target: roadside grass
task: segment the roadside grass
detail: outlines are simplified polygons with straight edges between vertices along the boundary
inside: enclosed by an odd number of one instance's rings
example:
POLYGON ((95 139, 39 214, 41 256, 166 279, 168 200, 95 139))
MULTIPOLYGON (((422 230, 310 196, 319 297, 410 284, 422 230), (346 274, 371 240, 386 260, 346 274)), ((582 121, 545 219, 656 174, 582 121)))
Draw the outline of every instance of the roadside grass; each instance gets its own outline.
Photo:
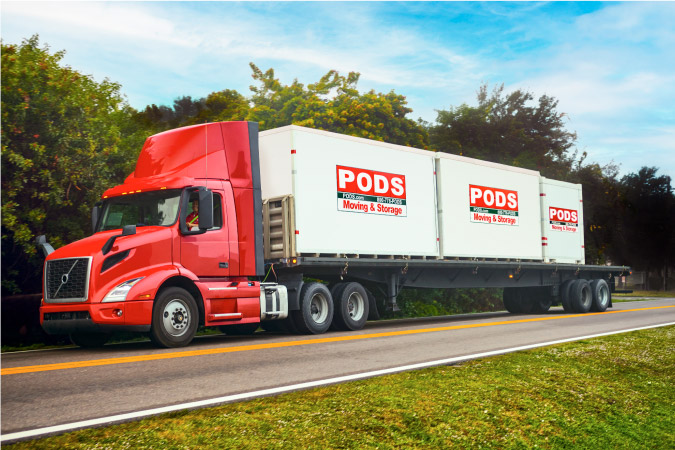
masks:
POLYGON ((200 410, 172 413, 136 422, 88 430, 6 446, 7 449, 192 449, 231 449, 422 448, 535 448, 640 449, 675 448, 675 327, 671 326, 593 339, 473 361, 462 364, 409 372, 200 410))
POLYGON ((631 293, 613 293, 612 296, 613 299, 619 298, 630 297, 643 297, 639 299, 632 299, 629 301, 634 301, 649 300, 653 298, 675 298, 675 291, 634 291, 631 293))

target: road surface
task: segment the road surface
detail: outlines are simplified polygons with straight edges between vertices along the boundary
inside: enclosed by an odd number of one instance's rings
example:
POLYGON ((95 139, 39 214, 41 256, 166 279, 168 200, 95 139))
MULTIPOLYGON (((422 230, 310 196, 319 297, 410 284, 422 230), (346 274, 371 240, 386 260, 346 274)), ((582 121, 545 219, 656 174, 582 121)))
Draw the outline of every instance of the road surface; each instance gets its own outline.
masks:
POLYGON ((675 298, 640 302, 615 303, 607 312, 578 315, 565 314, 560 307, 541 315, 515 315, 504 312, 389 321, 370 322, 359 332, 331 332, 318 336, 302 336, 267 333, 244 337, 218 335, 197 338, 189 347, 178 349, 156 349, 148 342, 109 345, 95 350, 73 348, 2 354, 1 430, 3 443, 16 439, 132 418, 155 408, 175 406, 182 409, 200 404, 184 405, 189 402, 219 403, 236 399, 235 394, 262 395, 310 386, 301 383, 312 382, 316 385, 342 381, 341 377, 360 378, 364 373, 423 363, 442 364, 451 358, 466 359, 481 353, 507 351, 514 348, 650 326, 675 323, 675 298), (79 423, 90 419, 102 419, 97 422, 79 423), (39 431, 34 431, 57 425, 62 427, 39 431))

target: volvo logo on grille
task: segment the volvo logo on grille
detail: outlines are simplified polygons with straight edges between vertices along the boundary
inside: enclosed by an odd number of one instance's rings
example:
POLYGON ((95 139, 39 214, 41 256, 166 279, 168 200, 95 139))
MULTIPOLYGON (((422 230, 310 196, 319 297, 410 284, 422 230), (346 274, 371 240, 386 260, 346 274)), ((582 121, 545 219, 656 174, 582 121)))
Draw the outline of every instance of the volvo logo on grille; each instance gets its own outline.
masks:
POLYGON ((72 271, 79 261, 80 260, 75 260, 75 261, 68 272, 62 275, 61 279, 61 283, 59 287, 54 294, 53 297, 56 297, 62 287, 68 282, 69 276, 69 275, 72 271))

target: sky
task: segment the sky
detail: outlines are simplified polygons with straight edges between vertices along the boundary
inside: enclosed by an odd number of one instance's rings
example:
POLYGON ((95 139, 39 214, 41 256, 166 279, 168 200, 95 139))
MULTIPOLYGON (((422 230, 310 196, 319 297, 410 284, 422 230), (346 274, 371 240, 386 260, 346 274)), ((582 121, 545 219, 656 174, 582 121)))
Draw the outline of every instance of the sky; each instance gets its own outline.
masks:
POLYGON ((476 94, 482 83, 492 87, 504 84, 506 92, 521 89, 530 91, 537 98, 544 94, 558 99, 558 112, 564 112, 567 130, 578 133, 577 149, 588 154, 587 162, 619 164, 621 176, 645 166, 657 166, 660 174, 675 175, 675 2, 508 3, 504 2, 126 2, 4 2, 0 3, 2 43, 14 45, 35 34, 54 51, 66 50, 63 63, 100 81, 106 78, 119 83, 130 105, 139 110, 150 104, 171 105, 177 97, 202 98, 215 91, 233 89, 250 96, 251 61, 264 71, 271 67, 282 83, 313 83, 330 70, 360 72, 359 90, 402 93, 413 110, 409 117, 434 122, 438 111, 476 102, 476 94))

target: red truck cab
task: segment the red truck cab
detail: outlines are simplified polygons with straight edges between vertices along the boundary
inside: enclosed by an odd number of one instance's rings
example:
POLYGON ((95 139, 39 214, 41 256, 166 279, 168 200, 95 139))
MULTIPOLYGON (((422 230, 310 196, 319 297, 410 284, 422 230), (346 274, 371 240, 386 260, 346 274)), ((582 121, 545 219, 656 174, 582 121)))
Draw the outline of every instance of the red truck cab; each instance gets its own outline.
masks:
POLYGON ((224 122, 192 126, 168 131, 149 137, 140 153, 135 170, 122 184, 106 191, 92 213, 94 235, 55 250, 47 256, 44 271, 43 301, 40 310, 41 323, 46 332, 52 334, 70 334, 75 343, 85 346, 102 345, 110 331, 122 330, 148 332, 156 344, 169 347, 185 345, 190 342, 199 324, 208 326, 231 325, 243 330, 255 330, 261 319, 261 284, 248 278, 263 275, 264 267, 262 241, 262 206, 258 152, 258 125, 250 122, 224 122), (195 200, 199 200, 198 228, 186 222, 195 200))

